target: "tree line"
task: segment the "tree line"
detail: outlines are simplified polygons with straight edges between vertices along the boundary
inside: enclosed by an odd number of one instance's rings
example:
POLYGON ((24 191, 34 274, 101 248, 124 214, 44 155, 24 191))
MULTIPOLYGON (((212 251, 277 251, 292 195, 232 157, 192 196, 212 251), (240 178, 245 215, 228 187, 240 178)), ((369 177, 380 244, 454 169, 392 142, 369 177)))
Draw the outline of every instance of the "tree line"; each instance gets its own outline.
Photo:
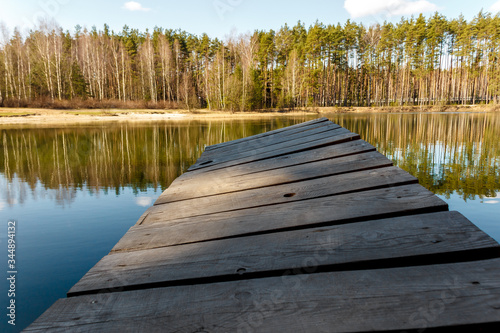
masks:
POLYGON ((298 107, 347 106, 435 105, 493 103, 500 103, 500 16, 481 11, 470 22, 463 18, 449 19, 438 13, 428 18, 423 16, 403 18, 396 24, 386 22, 368 27, 348 20, 345 24, 327 25, 318 22, 308 27, 299 21, 293 28, 285 25, 277 31, 258 31, 221 40, 204 34, 199 36, 180 30, 157 28, 143 32, 125 26, 121 32, 110 31, 107 25, 101 30, 76 27, 74 32, 64 31, 54 23, 40 23, 37 28, 24 35, 16 29, 10 34, 4 27, 0 47, 0 106, 72 105, 71 102, 88 102, 84 105, 128 107, 140 105, 155 108, 207 108, 213 110, 251 110, 273 108, 290 109, 298 107))

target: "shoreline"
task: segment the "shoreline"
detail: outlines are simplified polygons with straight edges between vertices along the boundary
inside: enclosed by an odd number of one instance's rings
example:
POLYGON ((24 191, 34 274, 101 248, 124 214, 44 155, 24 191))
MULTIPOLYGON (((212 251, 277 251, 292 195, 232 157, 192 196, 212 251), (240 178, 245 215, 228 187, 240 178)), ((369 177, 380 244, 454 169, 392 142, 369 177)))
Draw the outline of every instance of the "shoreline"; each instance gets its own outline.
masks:
POLYGON ((205 120, 243 119, 269 117, 298 116, 319 116, 331 114, 348 113, 422 113, 489 112, 500 112, 500 106, 480 105, 462 105, 460 106, 427 106, 421 107, 417 106, 393 107, 323 107, 299 109, 288 111, 268 110, 241 112, 198 110, 185 110, 123 109, 81 109, 69 110, 22 108, 0 108, 0 125, 43 125, 118 122, 180 121, 205 120))

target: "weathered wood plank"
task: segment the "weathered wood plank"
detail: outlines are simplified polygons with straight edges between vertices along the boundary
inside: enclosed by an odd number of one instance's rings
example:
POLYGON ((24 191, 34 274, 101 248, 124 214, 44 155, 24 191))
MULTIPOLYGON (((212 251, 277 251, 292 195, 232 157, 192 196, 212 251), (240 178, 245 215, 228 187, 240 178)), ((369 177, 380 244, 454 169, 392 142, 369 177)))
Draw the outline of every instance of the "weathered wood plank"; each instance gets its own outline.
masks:
POLYGON ((270 158, 301 151, 348 141, 359 139, 359 135, 351 132, 340 127, 339 129, 331 130, 331 132, 326 132, 311 136, 306 140, 299 139, 273 146, 273 150, 269 151, 267 148, 258 149, 254 150, 254 154, 250 156, 234 159, 229 155, 220 155, 217 159, 213 158, 212 163, 196 163, 191 166, 188 171, 206 172, 212 170, 223 168, 234 165, 270 158))
POLYGON ((301 123, 282 128, 266 132, 251 136, 229 141, 216 144, 208 146, 205 149, 208 151, 230 146, 247 142, 262 138, 267 136, 279 134, 283 132, 289 132, 295 130, 295 129, 306 128, 310 126, 314 126, 321 123, 326 123, 330 121, 327 118, 324 117, 320 118, 301 123))
POLYGON ((363 140, 354 140, 346 142, 317 148, 311 150, 307 150, 262 160, 253 161, 248 163, 237 165, 202 173, 196 172, 187 172, 178 177, 170 186, 169 190, 175 186, 181 187, 190 182, 195 183, 202 177, 224 178, 231 177, 235 177, 248 174, 268 171, 296 165, 311 163, 317 161, 352 155, 357 154, 362 152, 375 151, 375 147, 363 140))
POLYGON ((408 184, 418 183, 417 179, 398 167, 387 167, 347 173, 268 187, 197 198, 157 205, 149 213, 150 220, 156 216, 161 216, 170 220, 217 213, 228 211, 234 211, 254 207, 268 206, 281 203, 298 201, 347 193, 358 192, 378 188, 408 184))
POLYGON ((482 261, 411 267, 322 273, 276 277, 200 285, 184 286, 82 296, 59 300, 29 327, 26 332, 135 332, 308 332, 363 332, 455 327, 461 325, 495 323, 494 328, 500 328, 500 259, 482 261))
POLYGON ((207 196, 273 186, 316 178, 341 174, 351 172, 391 166, 392 162, 383 155, 375 151, 353 155, 349 155, 333 159, 317 161, 305 164, 301 164, 283 168, 241 175, 233 175, 232 171, 228 170, 224 173, 218 175, 214 175, 210 173, 204 173, 199 175, 191 181, 181 181, 174 183, 165 191, 160 196, 155 203, 155 205, 207 196))
POLYGON ((287 144, 294 145, 295 140, 302 139, 302 142, 308 142, 308 138, 322 133, 341 128, 341 126, 330 122, 322 122, 313 127, 301 128, 289 131, 285 131, 280 134, 268 136, 248 142, 249 143, 235 145, 225 148, 209 151, 205 151, 197 161, 200 165, 210 160, 216 159, 222 155, 228 155, 235 159, 255 154, 254 150, 265 151, 272 151, 276 145, 280 145, 287 144))
POLYGON ((464 260, 468 254, 477 255, 472 250, 491 248, 493 253, 500 254, 500 246, 494 240, 479 229, 458 212, 439 212, 342 225, 269 234, 191 244, 162 248, 111 254, 106 256, 83 277, 69 292, 67 296, 90 291, 97 293, 101 290, 113 288, 132 288, 139 285, 163 283, 167 285, 184 280, 198 280, 205 283, 208 278, 220 277, 235 278, 257 273, 274 272, 280 274, 289 269, 297 269, 308 270, 310 265, 332 269, 332 265, 343 265, 342 270, 348 269, 354 264, 367 261, 384 260, 390 264, 391 260, 405 258, 405 266, 410 266, 420 262, 432 263, 433 257, 417 258, 412 257, 440 254, 439 261, 454 260, 459 256, 464 260))
POLYGON ((269 206, 265 209, 259 208, 252 208, 236 211, 172 220, 165 216, 148 214, 144 220, 143 224, 132 227, 111 251, 126 251, 161 247, 257 233, 264 233, 293 228, 303 228, 326 224, 331 225, 353 221, 368 220, 395 215, 406 215, 418 212, 435 212, 449 209, 447 204, 432 193, 419 185, 415 184, 347 194, 269 206))
MULTIPOLYGON (((207 154, 203 153, 201 157, 191 167, 192 170, 198 169, 203 167, 214 166, 220 163, 269 152, 281 149, 319 140, 329 137, 347 133, 347 130, 334 123, 329 122, 325 122, 323 126, 310 131, 298 133, 297 135, 292 135, 292 140, 282 140, 278 143, 262 147, 258 146, 246 151, 245 149, 248 145, 239 144, 232 147, 232 149, 218 149, 214 152, 207 151, 207 154), (311 135, 304 134, 313 131, 315 132, 311 135), (323 127, 328 127, 327 131, 323 131, 323 127), (209 158, 205 158, 204 154, 211 157, 209 158)), ((269 136, 269 137, 273 142, 274 136, 269 136)))
POLYGON ((294 128, 283 128, 278 130, 274 130, 240 139, 240 142, 235 144, 229 144, 234 141, 225 142, 229 145, 227 146, 214 149, 209 149, 214 146, 208 146, 204 153, 209 154, 217 154, 229 151, 245 149, 245 147, 258 147, 264 144, 270 143, 273 144, 274 139, 281 140, 297 134, 304 135, 310 131, 313 130, 328 128, 335 124, 327 120, 319 122, 312 122, 302 126, 298 126, 294 128))

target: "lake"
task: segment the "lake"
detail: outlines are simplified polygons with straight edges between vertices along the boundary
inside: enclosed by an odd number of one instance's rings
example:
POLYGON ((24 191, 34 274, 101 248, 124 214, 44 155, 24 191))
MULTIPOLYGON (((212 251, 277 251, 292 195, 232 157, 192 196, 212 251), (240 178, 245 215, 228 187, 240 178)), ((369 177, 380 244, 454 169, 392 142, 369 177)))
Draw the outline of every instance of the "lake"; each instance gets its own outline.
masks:
MULTIPOLYGON (((16 220, 16 327, 9 325, 4 313, 0 328, 1 332, 16 332, 26 327, 59 298, 65 297, 65 293, 95 264, 107 253, 176 177, 183 173, 201 155, 205 146, 240 138, 314 119, 316 116, 282 116, 240 120, 156 122, 144 123, 113 123, 67 126, 0 126, 0 245, 3 251, 5 276, 8 270, 7 232, 9 221, 16 220)), ((450 210, 458 210, 496 240, 500 242, 500 142, 500 113, 422 113, 418 114, 328 114, 329 119, 360 135, 399 166, 418 178, 421 184, 438 195, 450 205, 450 210)), ((6 308, 9 304, 7 280, 2 281, 2 308, 6 308)))

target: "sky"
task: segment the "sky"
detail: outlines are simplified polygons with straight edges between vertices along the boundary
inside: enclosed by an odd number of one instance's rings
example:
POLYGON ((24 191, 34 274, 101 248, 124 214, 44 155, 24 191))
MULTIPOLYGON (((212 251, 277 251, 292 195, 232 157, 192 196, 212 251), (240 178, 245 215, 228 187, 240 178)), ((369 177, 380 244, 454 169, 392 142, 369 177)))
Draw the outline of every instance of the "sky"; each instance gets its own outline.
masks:
POLYGON ((277 30, 286 23, 291 26, 295 25, 299 20, 308 26, 318 21, 327 24, 345 23, 349 19, 367 25, 387 21, 398 22, 402 16, 408 17, 422 13, 428 17, 437 11, 449 18, 455 18, 462 14, 470 21, 481 9, 496 14, 500 12, 500 0, 351 0, 211 0, 138 0, 134 1, 114 0, 0 0, 0 19, 10 31, 17 26, 23 33, 35 27, 40 18, 45 17, 55 20, 63 29, 73 32, 76 25, 89 28, 96 26, 99 30, 107 23, 113 31, 121 31, 124 25, 144 31, 151 30, 156 26, 171 29, 180 29, 196 35, 206 33, 212 38, 216 37, 224 39, 230 35, 251 32, 255 30, 277 30))

